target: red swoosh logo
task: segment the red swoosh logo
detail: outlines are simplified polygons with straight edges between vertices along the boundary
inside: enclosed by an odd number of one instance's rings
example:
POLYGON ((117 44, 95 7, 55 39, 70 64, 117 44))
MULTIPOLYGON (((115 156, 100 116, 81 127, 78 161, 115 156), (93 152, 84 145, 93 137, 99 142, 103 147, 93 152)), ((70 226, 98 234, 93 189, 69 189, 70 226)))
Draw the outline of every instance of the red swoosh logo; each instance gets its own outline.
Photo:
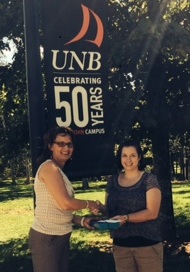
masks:
POLYGON ((86 34, 89 28, 90 24, 90 12, 94 17, 96 21, 97 25, 97 32, 96 36, 94 40, 85 40, 87 41, 97 45, 99 48, 101 45, 103 40, 104 34, 104 28, 101 20, 97 14, 95 13, 90 9, 83 5, 81 5, 83 14, 83 23, 81 29, 77 35, 71 40, 64 45, 67 45, 76 42, 82 39, 86 34))

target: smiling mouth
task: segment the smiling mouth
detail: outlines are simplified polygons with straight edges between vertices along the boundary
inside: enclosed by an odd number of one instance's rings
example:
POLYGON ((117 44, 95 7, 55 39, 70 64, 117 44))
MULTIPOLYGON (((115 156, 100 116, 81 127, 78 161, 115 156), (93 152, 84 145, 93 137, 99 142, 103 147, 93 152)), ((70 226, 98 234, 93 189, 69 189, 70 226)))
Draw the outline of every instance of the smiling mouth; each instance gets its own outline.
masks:
POLYGON ((60 154, 65 155, 69 155, 71 153, 68 153, 64 152, 63 154, 63 152, 60 154))

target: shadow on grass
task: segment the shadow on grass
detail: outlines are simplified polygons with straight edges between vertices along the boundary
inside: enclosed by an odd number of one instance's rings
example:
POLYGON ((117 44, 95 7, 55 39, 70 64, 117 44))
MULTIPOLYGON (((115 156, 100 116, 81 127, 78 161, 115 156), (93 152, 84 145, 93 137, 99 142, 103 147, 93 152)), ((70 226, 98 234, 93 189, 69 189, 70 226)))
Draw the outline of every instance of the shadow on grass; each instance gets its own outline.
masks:
POLYGON ((175 217, 175 221, 177 236, 178 237, 180 236, 181 239, 185 239, 190 242, 190 226, 189 217, 188 217, 184 214, 180 213, 182 214, 179 214, 179 215, 175 217))
POLYGON ((186 190, 188 189, 184 190, 182 189, 176 192, 173 193, 177 195, 182 195, 189 194, 190 193, 190 189, 186 190))
MULTIPOLYGON (((84 243, 71 243, 70 266, 70 272, 115 272, 114 264, 112 255, 109 250, 103 249, 102 245, 98 247, 92 245, 87 247, 84 243)), ((172 243, 165 243, 164 272, 185 272, 190 271, 190 227, 188 218, 185 215, 181 214, 175 218, 178 231, 178 236, 176 241, 172 243)), ((27 238, 14 240, 3 243, 0 242, 0 272, 33 272, 31 257, 28 248, 27 238)), ((14 186, 10 185, 8 186, 0 186, 0 201, 5 201, 17 198, 33 197, 33 190, 31 185, 16 185, 14 186)), ((88 192, 93 189, 89 188, 88 192)))
POLYGON ((5 272, 21 272, 19 271, 28 272, 33 272, 31 259, 29 253, 27 240, 26 238, 24 239, 20 239, 12 240, 8 242, 0 244, 0 271, 5 272))
POLYGON ((22 198, 33 197, 33 187, 30 183, 30 185, 5 185, 5 183, 3 187, 1 182, 0 191, 0 202, 12 200, 22 198))
MULTIPOLYGON (((90 247, 85 247, 85 244, 81 243, 71 244, 70 259, 70 272, 99 272, 97 271, 104 272, 114 272, 114 265, 112 255, 110 252, 101 252, 98 248, 90 247)), ((5 272, 33 272, 32 263, 30 253, 28 249, 28 243, 27 238, 23 239, 19 239, 0 244, 0 271, 5 272)))
MULTIPOLYGON (((84 243, 80 242, 75 244, 71 244, 70 261, 70 272, 115 272, 113 258, 110 249, 102 251, 102 248, 93 247, 87 246, 86 247, 84 243)), ((33 272, 32 265, 31 257, 28 248, 27 238, 15 240, 0 244, 0 271, 5 272, 33 272)), ((190 271, 190 251, 188 255, 185 249, 185 245, 182 245, 179 241, 175 243, 166 243, 164 247, 165 251, 164 266, 164 272, 185 272, 190 271)))
POLYGON ((176 242, 170 243, 165 243, 164 248, 164 255, 165 253, 164 262, 164 272, 185 272, 190 271, 190 256, 189 243, 187 242, 183 242, 179 240, 174 241, 176 242))
POLYGON ((78 248, 78 244, 76 244, 73 249, 71 249, 70 271, 71 272, 115 272, 114 265, 114 263, 112 255, 110 252, 105 252, 101 251, 97 248, 92 247, 84 248, 79 250, 78 248))
MULTIPOLYGON (((0 181, 0 202, 12 200, 21 198, 34 197, 33 185, 31 184, 27 184, 21 183, 21 182, 15 185, 13 185, 9 182, 4 182, 0 181)), ((103 184, 97 182, 97 183, 94 182, 90 184, 90 181, 89 184, 89 188, 85 189, 82 188, 82 182, 73 182, 74 189, 76 194, 79 193, 83 193, 88 192, 88 193, 92 192, 101 191, 105 191, 105 186, 104 182, 103 184)))

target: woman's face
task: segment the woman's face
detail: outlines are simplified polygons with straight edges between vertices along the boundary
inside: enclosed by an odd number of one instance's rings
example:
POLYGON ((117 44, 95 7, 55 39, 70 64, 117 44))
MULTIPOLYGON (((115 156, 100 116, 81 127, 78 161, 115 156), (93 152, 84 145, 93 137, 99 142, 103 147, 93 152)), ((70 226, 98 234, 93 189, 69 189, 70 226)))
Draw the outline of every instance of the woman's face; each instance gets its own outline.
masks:
POLYGON ((63 164, 70 159, 73 153, 74 148, 73 145, 71 137, 69 135, 59 134, 58 134, 55 139, 53 144, 49 147, 52 152, 52 157, 57 161, 58 161, 63 164))
POLYGON ((138 170, 138 166, 140 158, 135 147, 131 146, 127 147, 123 147, 121 154, 121 163, 124 169, 127 170, 138 170))

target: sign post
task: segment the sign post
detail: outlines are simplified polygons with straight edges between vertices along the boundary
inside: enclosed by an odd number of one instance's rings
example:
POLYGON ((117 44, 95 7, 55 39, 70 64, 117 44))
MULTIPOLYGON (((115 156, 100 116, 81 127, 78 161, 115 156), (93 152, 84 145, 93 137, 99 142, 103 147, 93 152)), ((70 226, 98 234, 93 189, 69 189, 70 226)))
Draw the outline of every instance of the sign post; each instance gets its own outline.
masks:
MULTIPOLYGON (((72 128, 76 136, 75 150, 70 170, 67 173, 70 179, 74 180, 82 178, 113 174, 114 168, 114 147, 111 129, 111 109, 109 103, 108 78, 108 66, 106 26, 107 20, 106 12, 107 6, 107 0, 66 0, 62 1, 58 0, 41 0, 42 30, 43 37, 45 72, 45 81, 46 83, 45 92, 47 96, 47 124, 48 128, 56 126, 64 126, 72 128)), ((34 1, 25 0, 30 7, 34 1)))
POLYGON ((38 28, 39 26, 37 16, 37 10, 36 0, 23 0, 24 17, 25 31, 25 48, 26 70, 26 76, 28 96, 28 107, 29 121, 30 143, 32 159, 32 170, 34 177, 37 169, 37 163, 36 161, 42 151, 43 145, 42 141, 45 130, 45 113, 43 91, 43 87, 41 65, 40 50, 40 46, 38 28))

